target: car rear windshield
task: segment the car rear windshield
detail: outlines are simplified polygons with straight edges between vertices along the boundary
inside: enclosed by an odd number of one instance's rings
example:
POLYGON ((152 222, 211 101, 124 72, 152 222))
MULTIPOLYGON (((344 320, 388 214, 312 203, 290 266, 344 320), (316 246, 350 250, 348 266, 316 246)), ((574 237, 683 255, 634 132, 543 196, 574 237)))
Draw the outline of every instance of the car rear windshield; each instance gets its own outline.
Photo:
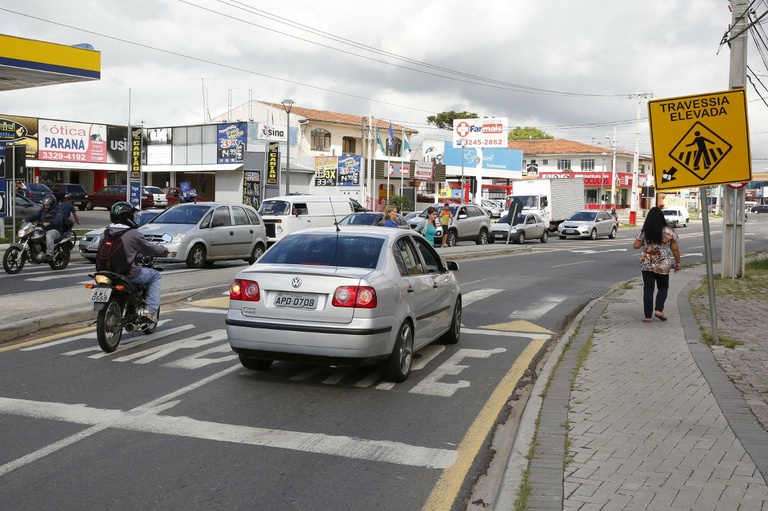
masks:
POLYGON ((153 223, 174 224, 183 224, 192 225, 197 224, 204 215, 209 210, 209 206, 199 205, 201 206, 194 205, 187 207, 181 207, 177 206, 170 209, 166 210, 156 217, 153 223))
POLYGON ((258 264, 288 264, 353 267, 372 269, 376 267, 384 242, 382 238, 349 235, 303 234, 287 237, 277 243, 258 260, 258 264))
POLYGON ((676 210, 663 210, 663 214, 666 216, 676 216, 680 213, 676 210))
POLYGON ((154 194, 165 194, 165 192, 163 192, 163 190, 158 187, 150 186, 145 186, 144 188, 145 192, 151 193, 154 194))
POLYGON ((379 215, 376 213, 360 213, 347 216, 339 224, 346 225, 373 225, 376 221, 379 215))

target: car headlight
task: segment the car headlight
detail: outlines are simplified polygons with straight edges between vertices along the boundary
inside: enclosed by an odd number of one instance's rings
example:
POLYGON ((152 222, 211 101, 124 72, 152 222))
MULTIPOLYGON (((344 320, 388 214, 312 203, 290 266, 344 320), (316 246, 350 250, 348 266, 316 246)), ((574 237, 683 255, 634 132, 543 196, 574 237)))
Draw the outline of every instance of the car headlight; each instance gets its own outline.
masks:
POLYGON ((172 236, 172 242, 176 243, 180 242, 185 238, 186 234, 187 233, 179 232, 181 233, 177 233, 172 236))
POLYGON ((511 233, 515 233, 519 230, 517 228, 513 227, 512 227, 509 232, 511 233))

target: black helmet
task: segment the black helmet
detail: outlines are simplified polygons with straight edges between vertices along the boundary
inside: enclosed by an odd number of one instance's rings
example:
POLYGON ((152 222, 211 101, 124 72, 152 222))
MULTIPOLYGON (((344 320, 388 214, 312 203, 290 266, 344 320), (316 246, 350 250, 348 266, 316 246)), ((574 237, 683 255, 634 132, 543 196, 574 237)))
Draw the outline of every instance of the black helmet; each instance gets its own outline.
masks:
POLYGON ((127 202, 121 201, 113 205, 110 210, 110 219, 112 223, 119 224, 123 224, 133 228, 138 228, 138 224, 134 221, 134 216, 139 210, 127 202))
POLYGON ((43 199, 42 203, 42 207, 46 209, 51 209, 55 206, 57 201, 53 195, 46 195, 43 199))

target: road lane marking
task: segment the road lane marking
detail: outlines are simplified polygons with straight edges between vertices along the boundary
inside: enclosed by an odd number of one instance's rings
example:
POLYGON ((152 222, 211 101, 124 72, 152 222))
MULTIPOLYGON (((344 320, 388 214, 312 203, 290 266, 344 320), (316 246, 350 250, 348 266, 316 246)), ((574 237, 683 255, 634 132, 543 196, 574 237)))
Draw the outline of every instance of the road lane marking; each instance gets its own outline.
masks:
MULTIPOLYGON (((69 331, 51 335, 23 342, 0 348, 0 352, 3 352, 18 349, 25 351, 32 349, 39 349, 32 347, 37 345, 42 344, 54 339, 58 339, 65 336, 69 336, 74 333, 76 334, 91 331, 95 328, 90 326, 75 330, 69 330, 69 331)), ((74 337, 66 341, 73 340, 80 337, 74 337)))
POLYGON ((159 414, 177 403, 176 398, 207 383, 240 369, 239 364, 153 401, 128 411, 93 408, 82 404, 50 403, 0 397, 0 413, 86 425, 90 428, 17 459, 0 466, 0 476, 108 428, 265 447, 270 447, 371 461, 430 468, 443 469, 450 467, 457 460, 457 452, 453 450, 418 446, 393 441, 371 440, 354 437, 233 425, 195 419, 183 416, 168 416, 159 414))
POLYGON ((503 291, 504 290, 498 289, 481 289, 462 294, 462 306, 466 306, 478 301, 494 295, 503 291))
POLYGON ((528 308, 516 310, 509 314, 508 318, 511 319, 536 319, 541 317, 567 299, 563 296, 551 296, 544 299, 528 305, 528 308))
POLYGON ((455 462, 443 472, 421 511, 442 511, 451 508, 473 463, 491 430, 495 425, 497 417, 507 402, 535 356, 544 345, 545 340, 533 340, 520 355, 494 391, 463 438, 457 449, 458 456, 455 462))

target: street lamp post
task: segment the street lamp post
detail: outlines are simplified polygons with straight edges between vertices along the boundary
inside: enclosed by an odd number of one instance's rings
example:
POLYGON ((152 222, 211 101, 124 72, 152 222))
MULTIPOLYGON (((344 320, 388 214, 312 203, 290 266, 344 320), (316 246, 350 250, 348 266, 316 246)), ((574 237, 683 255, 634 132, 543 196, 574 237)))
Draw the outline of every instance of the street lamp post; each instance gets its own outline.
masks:
POLYGON ((614 130, 614 139, 612 143, 609 136, 605 136, 609 141, 610 146, 612 151, 612 163, 611 186, 611 207, 614 208, 616 207, 615 201, 616 199, 616 162, 615 133, 615 127, 614 130))
POLYGON ((287 114, 286 139, 286 170, 285 193, 287 196, 290 192, 290 113, 293 106, 295 102, 290 99, 285 99, 281 102, 287 114))
POLYGON ((464 186, 465 178, 465 174, 464 170, 465 164, 464 159, 465 161, 465 151, 466 139, 461 139, 461 146, 462 148, 461 157, 461 202, 462 204, 466 202, 464 197, 465 193, 465 184, 464 186))

